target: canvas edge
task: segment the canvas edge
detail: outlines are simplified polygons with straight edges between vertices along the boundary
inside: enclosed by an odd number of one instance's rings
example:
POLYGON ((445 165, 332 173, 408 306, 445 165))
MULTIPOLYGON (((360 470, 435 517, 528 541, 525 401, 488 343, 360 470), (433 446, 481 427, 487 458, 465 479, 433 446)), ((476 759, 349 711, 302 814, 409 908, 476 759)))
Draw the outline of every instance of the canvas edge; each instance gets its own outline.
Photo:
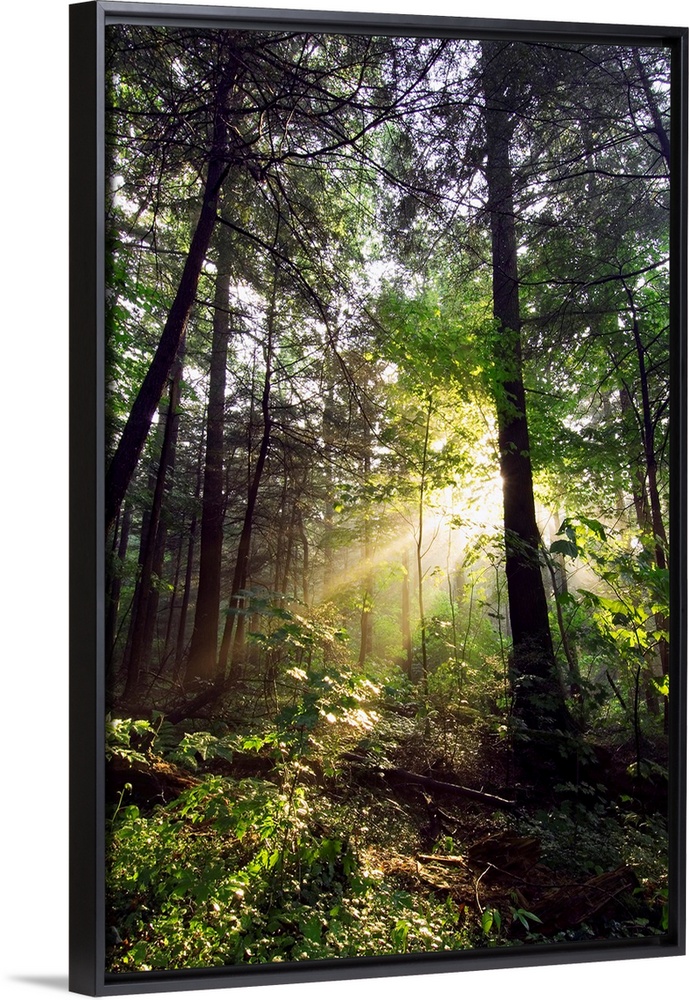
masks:
POLYGON ((104 824, 102 820, 104 796, 104 696, 102 642, 104 596, 103 573, 103 384, 104 262, 103 64, 104 14, 98 3, 70 5, 70 53, 69 64, 70 110, 69 306, 70 314, 69 472, 70 492, 69 525, 70 584, 69 589, 70 638, 69 835, 69 985, 71 990, 95 995, 102 984, 105 953, 104 904, 104 824))
POLYGON ((689 179, 688 151, 689 147, 689 28, 678 29, 672 49, 672 100, 671 199, 670 326, 671 346, 675 359, 671 373, 671 484, 670 562, 671 616, 671 648, 670 759, 673 765, 669 777, 669 820, 670 838, 669 881, 676 898, 670 909, 669 934, 677 942, 677 954, 686 954, 687 861, 686 856, 687 822, 687 625, 687 521, 689 517, 687 483, 687 378, 688 296, 689 292, 687 259, 689 179))

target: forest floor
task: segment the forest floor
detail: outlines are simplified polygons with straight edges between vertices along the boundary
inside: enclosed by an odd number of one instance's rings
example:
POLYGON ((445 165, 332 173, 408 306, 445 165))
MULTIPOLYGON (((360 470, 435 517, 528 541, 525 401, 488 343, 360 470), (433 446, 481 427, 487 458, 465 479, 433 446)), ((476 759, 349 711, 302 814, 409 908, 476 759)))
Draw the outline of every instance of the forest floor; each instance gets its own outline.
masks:
POLYGON ((425 719, 403 705, 376 704, 375 725, 363 730, 334 719, 291 728, 293 743, 268 730, 261 736, 216 735, 198 722, 194 733, 164 724, 116 722, 109 765, 108 918, 108 969, 112 972, 480 948, 659 936, 667 931, 667 794, 663 763, 667 751, 662 734, 646 740, 644 761, 637 767, 634 744, 613 728, 596 732, 596 746, 584 743, 572 773, 545 769, 548 780, 534 783, 518 748, 498 720, 452 717, 425 719))

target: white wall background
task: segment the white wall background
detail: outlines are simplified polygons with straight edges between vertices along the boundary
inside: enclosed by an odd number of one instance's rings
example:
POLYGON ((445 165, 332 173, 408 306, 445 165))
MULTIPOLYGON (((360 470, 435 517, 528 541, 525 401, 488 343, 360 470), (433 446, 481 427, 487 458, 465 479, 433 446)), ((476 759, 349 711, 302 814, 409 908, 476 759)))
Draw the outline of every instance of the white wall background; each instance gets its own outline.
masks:
MULTIPOLYGON (((0 27, 0 272, 3 290, 0 305, 0 804, 0 941, 4 998, 17 1000, 67 993, 67 118, 68 0, 12 0, 3 6, 0 27)), ((439 1000, 461 995, 546 1000, 661 997, 665 1000, 684 995, 689 977, 689 958, 675 958, 573 966, 234 990, 232 1000, 342 1000, 355 990, 358 1000, 381 1000, 432 993, 439 1000)), ((689 23, 689 10, 682 0, 522 0, 484 0, 479 4, 456 0, 244 0, 244 5, 578 21, 672 25, 689 23)), ((194 992, 193 999, 229 996, 227 990, 194 992)))

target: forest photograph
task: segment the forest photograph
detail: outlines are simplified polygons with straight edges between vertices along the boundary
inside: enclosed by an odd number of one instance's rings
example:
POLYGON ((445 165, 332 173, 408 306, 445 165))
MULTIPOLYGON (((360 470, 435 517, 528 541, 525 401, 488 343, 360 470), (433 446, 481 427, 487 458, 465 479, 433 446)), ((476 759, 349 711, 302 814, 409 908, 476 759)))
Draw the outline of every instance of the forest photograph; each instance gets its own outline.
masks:
POLYGON ((348 32, 114 23, 105 28, 105 383, 106 971, 115 974, 664 939, 673 908, 669 834, 670 684, 679 665, 670 644, 670 483, 678 363, 670 309, 670 49, 659 45, 348 32))

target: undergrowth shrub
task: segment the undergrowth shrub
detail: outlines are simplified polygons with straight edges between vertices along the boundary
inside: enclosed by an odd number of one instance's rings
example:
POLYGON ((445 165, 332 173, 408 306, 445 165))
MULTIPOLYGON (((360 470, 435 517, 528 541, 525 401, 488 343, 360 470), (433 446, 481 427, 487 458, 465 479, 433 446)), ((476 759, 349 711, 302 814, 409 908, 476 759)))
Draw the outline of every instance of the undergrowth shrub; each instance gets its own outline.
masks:
POLYGON ((111 946, 109 968, 116 971, 223 965, 451 949, 468 946, 461 911, 452 901, 418 900, 363 866, 348 835, 323 834, 320 818, 325 810, 314 808, 305 789, 296 784, 284 791, 271 782, 254 779, 237 781, 211 776, 173 802, 145 817, 136 805, 121 805, 112 815, 109 834, 108 913, 117 943, 111 946))

